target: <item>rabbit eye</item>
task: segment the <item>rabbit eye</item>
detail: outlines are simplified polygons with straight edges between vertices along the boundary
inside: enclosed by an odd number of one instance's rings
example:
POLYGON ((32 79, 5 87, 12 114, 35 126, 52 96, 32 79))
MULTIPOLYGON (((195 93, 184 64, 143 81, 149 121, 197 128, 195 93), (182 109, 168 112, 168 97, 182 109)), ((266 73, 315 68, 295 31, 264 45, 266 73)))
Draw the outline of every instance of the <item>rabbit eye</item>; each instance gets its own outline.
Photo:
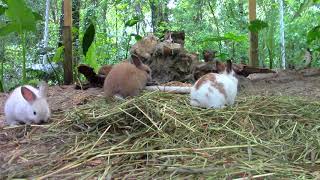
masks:
POLYGON ((145 71, 148 73, 146 74, 150 74, 150 71, 149 70, 145 71))
POLYGON ((33 114, 36 115, 37 114, 34 110, 33 114))

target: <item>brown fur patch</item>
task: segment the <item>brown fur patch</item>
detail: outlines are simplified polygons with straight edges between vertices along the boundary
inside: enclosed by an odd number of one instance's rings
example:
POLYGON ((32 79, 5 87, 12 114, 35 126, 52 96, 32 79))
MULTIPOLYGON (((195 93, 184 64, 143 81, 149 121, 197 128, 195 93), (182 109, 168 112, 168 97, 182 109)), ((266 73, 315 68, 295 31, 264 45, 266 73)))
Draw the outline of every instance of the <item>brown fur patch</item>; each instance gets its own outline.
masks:
POLYGON ((226 68, 224 63, 219 61, 216 61, 216 69, 218 73, 222 73, 226 68))
POLYGON ((211 73, 207 74, 203 76, 196 82, 195 87, 197 90, 203 85, 201 84, 203 84, 208 80, 212 82, 216 82, 216 78, 214 73, 211 73))
MULTIPOLYGON (((227 95, 226 92, 223 85, 223 84, 216 81, 216 74, 212 73, 208 73, 210 74, 207 74, 203 76, 196 82, 195 87, 198 90, 205 82, 210 81, 211 86, 212 86, 218 90, 226 99, 227 95)), ((208 90, 209 92, 213 92, 213 91, 209 86, 208 90)), ((207 94, 206 96, 208 97, 207 94)))
POLYGON ((98 72, 98 74, 107 76, 111 70, 112 69, 112 65, 104 65, 101 67, 100 68, 98 72))
POLYGON ((222 83, 214 82, 216 83, 211 83, 211 85, 215 87, 217 90, 218 88, 218 91, 222 94, 223 94, 224 97, 227 98, 227 96, 226 92, 224 88, 224 85, 222 83))

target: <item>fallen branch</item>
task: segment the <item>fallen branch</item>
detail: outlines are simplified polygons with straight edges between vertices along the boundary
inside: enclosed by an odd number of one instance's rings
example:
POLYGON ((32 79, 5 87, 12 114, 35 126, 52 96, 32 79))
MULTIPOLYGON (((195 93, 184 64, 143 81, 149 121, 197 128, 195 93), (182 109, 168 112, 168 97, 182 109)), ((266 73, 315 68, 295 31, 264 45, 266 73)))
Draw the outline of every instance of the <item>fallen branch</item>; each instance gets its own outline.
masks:
POLYGON ((152 91, 159 91, 172 93, 185 94, 189 94, 191 90, 191 87, 187 87, 173 86, 147 86, 146 85, 145 90, 152 91))

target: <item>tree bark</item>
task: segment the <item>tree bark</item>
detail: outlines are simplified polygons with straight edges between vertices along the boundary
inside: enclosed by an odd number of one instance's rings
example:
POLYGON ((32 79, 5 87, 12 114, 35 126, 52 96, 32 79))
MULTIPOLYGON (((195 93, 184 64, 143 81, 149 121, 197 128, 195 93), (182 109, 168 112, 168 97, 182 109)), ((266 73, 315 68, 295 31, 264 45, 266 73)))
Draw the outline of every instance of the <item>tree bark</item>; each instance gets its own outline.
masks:
POLYGON ((74 63, 75 61, 76 65, 79 63, 80 59, 80 54, 79 47, 80 43, 79 39, 80 23, 80 9, 81 5, 80 4, 80 0, 73 0, 72 13, 73 11, 73 27, 74 27, 78 30, 73 33, 73 52, 74 63))
POLYGON ((47 64, 47 50, 49 38, 49 30, 48 26, 49 24, 49 18, 50 4, 50 0, 46 0, 46 4, 45 21, 45 25, 43 39, 43 47, 45 50, 45 54, 43 56, 42 60, 42 64, 47 64))
POLYGON ((64 0, 64 25, 63 30, 64 50, 64 84, 68 85, 72 83, 73 83, 73 64, 72 45, 72 35, 71 31, 72 27, 72 0, 64 0))
MULTIPOLYGON (((256 32, 251 32, 250 30, 249 35, 250 42, 249 59, 249 65, 254 66, 252 67, 257 67, 259 66, 258 55, 258 33, 256 32)), ((256 20, 256 0, 249 0, 249 20, 250 22, 256 20)))
POLYGON ((280 8, 279 7, 280 13, 280 32, 281 48, 281 64, 283 69, 286 69, 286 65, 285 48, 285 41, 284 24, 284 13, 283 0, 279 0, 280 8))

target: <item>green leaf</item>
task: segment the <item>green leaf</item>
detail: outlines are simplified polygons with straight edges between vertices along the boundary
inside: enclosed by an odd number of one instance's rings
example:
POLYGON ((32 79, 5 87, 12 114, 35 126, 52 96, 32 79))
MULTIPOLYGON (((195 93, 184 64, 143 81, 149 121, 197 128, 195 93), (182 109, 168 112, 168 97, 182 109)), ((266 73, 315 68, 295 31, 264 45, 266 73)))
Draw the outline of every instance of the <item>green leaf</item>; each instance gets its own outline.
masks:
POLYGON ((4 26, 0 28, 0 37, 3 36, 5 36, 11 33, 16 32, 16 29, 18 29, 17 24, 13 23, 9 23, 4 26))
POLYGON ((142 36, 141 36, 137 34, 133 34, 132 32, 131 36, 134 36, 136 41, 138 41, 142 39, 142 36))
POLYGON ((308 32, 307 37, 307 43, 309 44, 318 39, 320 39, 320 25, 319 25, 315 27, 308 32))
POLYGON ((64 46, 60 46, 59 49, 58 47, 53 58, 53 62, 57 63, 62 61, 64 59, 62 58, 61 57, 64 51, 64 46))
POLYGON ((231 32, 227 33, 224 35, 225 38, 230 40, 233 41, 238 42, 242 42, 247 41, 247 36, 241 35, 237 35, 233 33, 229 33, 231 32))
POLYGON ((91 23, 88 28, 87 28, 83 37, 82 46, 84 56, 86 56, 87 52, 91 45, 94 40, 95 34, 95 28, 92 22, 91 23))
POLYGON ((17 27, 16 31, 21 34, 23 30, 24 31, 33 31, 33 33, 36 29, 36 25, 35 18, 33 14, 31 9, 28 7, 24 1, 25 0, 8 0, 8 8, 6 11, 6 15, 12 22, 13 23, 17 25, 16 27, 17 27))
POLYGON ((0 5, 0 15, 3 15, 5 12, 7 8, 8 7, 4 6, 0 5))
POLYGON ((248 27, 248 29, 252 32, 256 32, 256 33, 265 28, 268 27, 268 23, 264 22, 266 21, 258 20, 259 19, 252 21, 251 21, 248 27))
POLYGON ((127 21, 125 24, 126 27, 131 27, 135 25, 140 21, 139 17, 135 16, 137 17, 133 17, 133 19, 127 21))
POLYGON ((43 20, 43 17, 37 12, 32 12, 34 16, 35 20, 35 21, 39 21, 43 20))
POLYGON ((0 0, 1 1, 5 4, 7 4, 7 1, 9 0, 0 0))
POLYGON ((86 59, 85 57, 86 63, 86 64, 90 65, 92 67, 97 71, 99 67, 99 66, 96 59, 95 45, 96 44, 92 43, 87 52, 86 59))

